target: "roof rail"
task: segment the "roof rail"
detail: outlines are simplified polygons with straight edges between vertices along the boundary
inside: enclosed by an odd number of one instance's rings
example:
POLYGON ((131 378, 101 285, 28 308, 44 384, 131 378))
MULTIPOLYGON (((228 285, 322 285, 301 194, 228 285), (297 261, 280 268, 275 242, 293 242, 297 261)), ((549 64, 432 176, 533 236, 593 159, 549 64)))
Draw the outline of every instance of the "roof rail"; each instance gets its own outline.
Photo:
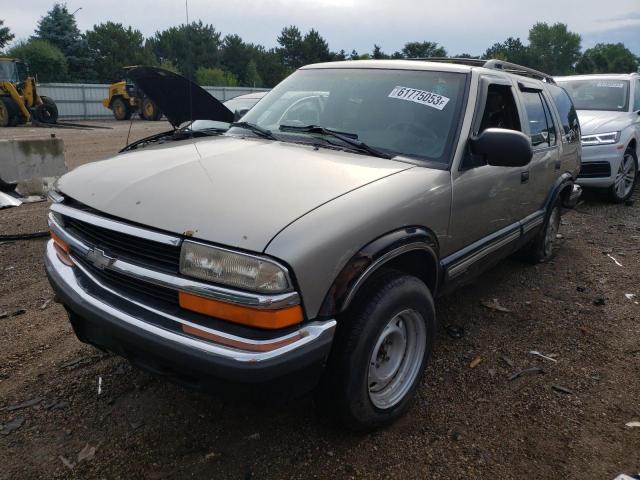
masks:
POLYGON ((532 78, 546 82, 546 83, 555 84, 553 77, 544 73, 531 68, 501 60, 495 59, 459 58, 437 57, 428 57, 426 58, 411 58, 407 60, 417 60, 435 62, 450 63, 482 67, 490 69, 501 70, 509 73, 532 78))

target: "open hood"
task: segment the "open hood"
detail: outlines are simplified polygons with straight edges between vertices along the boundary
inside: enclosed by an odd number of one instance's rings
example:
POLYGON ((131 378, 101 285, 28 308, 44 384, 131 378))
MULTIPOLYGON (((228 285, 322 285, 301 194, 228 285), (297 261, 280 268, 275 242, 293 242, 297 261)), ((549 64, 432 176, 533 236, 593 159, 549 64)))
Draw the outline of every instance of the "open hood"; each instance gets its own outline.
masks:
POLYGON ((211 120, 231 123, 235 115, 219 101, 199 86, 181 75, 156 67, 140 66, 129 69, 127 75, 159 108, 164 114, 170 123, 176 128, 184 122, 192 120, 211 120))

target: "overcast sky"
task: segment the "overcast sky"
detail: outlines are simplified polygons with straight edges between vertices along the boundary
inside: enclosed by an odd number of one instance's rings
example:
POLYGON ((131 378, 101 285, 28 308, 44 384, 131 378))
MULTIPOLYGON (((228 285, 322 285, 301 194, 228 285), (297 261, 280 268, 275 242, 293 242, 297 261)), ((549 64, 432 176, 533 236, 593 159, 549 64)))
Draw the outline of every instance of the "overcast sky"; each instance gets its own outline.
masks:
MULTIPOLYGON (((375 1, 371 0, 188 0, 190 19, 212 24, 224 34, 237 32, 244 40, 270 47, 276 46, 276 38, 283 26, 293 24, 305 31, 314 27, 324 36, 332 50, 370 52, 375 42, 387 53, 399 50, 407 41, 430 40, 443 45, 451 55, 461 53, 481 54, 489 46, 510 36, 519 37, 526 43, 528 29, 537 21, 567 23, 570 30, 581 33, 583 50, 599 42, 624 42, 635 54, 640 55, 640 0, 476 0, 441 0, 437 2, 414 0, 375 1)), ((67 0, 70 13, 82 6, 75 16, 81 30, 89 29, 95 24, 109 20, 133 26, 149 37, 156 31, 185 22, 185 0, 131 0, 127 1, 67 0)), ((4 1, 0 16, 16 35, 16 39, 26 38, 32 34, 37 22, 53 4, 52 0, 4 1)))

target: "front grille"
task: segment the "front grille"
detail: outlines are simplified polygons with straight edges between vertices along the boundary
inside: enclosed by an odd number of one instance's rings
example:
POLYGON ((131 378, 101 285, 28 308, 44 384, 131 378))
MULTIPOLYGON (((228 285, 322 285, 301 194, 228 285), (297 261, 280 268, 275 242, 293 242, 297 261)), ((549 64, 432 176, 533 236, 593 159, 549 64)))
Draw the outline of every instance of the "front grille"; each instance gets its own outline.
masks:
POLYGON ((583 163, 579 174, 579 178, 590 178, 607 177, 611 176, 611 167, 609 162, 591 162, 589 163, 583 163))
POLYGON ((64 216, 65 230, 90 246, 99 248, 109 255, 114 257, 154 269, 173 274, 179 273, 180 247, 168 245, 97 226, 68 216, 64 216))
POLYGON ((175 290, 153 284, 127 276, 112 270, 100 269, 80 256, 76 256, 74 260, 91 273, 98 280, 106 286, 128 297, 138 298, 142 296, 163 302, 172 306, 179 305, 178 292, 175 290))

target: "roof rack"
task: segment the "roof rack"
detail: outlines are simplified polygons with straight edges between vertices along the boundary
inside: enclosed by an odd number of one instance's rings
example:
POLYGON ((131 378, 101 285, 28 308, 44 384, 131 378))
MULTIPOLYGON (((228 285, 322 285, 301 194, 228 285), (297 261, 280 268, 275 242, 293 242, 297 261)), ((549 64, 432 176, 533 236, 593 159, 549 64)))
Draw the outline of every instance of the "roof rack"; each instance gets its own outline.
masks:
POLYGON ((489 60, 473 58, 458 58, 436 57, 429 57, 425 58, 411 58, 407 60, 417 60, 434 62, 451 63, 458 64, 481 67, 491 69, 499 70, 518 75, 532 78, 546 82, 546 83, 555 84, 553 77, 542 72, 524 66, 497 59, 489 59, 489 60))

